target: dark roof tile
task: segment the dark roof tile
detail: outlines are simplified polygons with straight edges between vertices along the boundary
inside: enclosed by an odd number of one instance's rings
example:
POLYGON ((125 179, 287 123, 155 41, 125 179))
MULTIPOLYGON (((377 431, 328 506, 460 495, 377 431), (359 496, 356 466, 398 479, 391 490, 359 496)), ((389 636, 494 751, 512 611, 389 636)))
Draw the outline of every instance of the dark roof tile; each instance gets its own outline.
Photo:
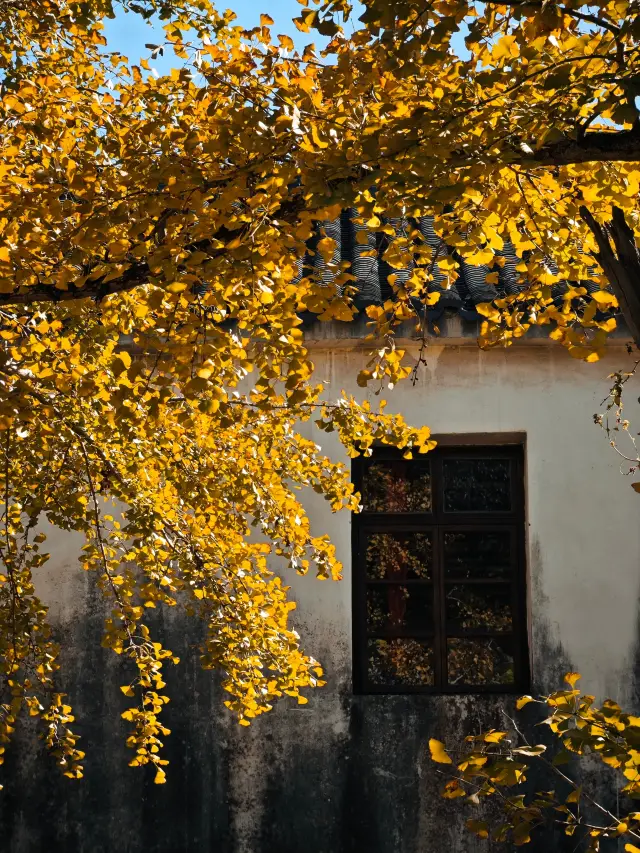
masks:
MULTIPOLYGON (((357 290, 354 302, 359 311, 373 304, 381 304, 392 296, 392 290, 387 278, 393 273, 401 283, 410 277, 415 260, 410 258, 404 269, 393 268, 380 257, 390 237, 381 233, 372 232, 356 221, 357 213, 354 209, 346 209, 338 219, 318 223, 318 233, 309 243, 309 250, 301 265, 300 274, 307 272, 319 275, 322 282, 328 285, 336 278, 335 271, 342 262, 357 279, 353 284, 357 290), (315 249, 321 236, 328 236, 335 241, 336 247, 329 265, 315 249), (356 238, 357 232, 367 231, 367 242, 359 243, 356 238)), ((505 259, 504 266, 498 268, 498 284, 494 285, 485 282, 490 266, 471 266, 458 257, 454 251, 443 243, 434 230, 432 217, 422 217, 417 220, 386 220, 398 234, 408 235, 412 228, 417 228, 427 244, 437 253, 437 259, 451 254, 458 262, 456 280, 446 289, 446 277, 436 263, 433 270, 434 279, 429 288, 440 292, 440 300, 428 314, 435 320, 446 309, 458 310, 465 319, 478 319, 475 305, 506 295, 513 295, 525 289, 526 285, 515 267, 519 262, 512 244, 505 242, 503 249, 495 253, 505 259)), ((555 294, 560 297, 567 284, 560 283, 554 287, 555 294)), ((593 282, 580 282, 591 291, 599 288, 593 282)))

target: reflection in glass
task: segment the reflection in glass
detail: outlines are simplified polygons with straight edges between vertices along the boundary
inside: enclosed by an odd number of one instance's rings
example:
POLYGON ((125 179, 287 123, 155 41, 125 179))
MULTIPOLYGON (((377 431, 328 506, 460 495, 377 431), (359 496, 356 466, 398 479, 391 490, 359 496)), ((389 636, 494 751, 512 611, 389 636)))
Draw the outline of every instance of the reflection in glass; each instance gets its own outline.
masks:
POLYGON ((420 579, 431 580, 432 554, 432 542, 430 533, 410 533, 370 533, 367 538, 365 557, 367 579, 392 579, 397 580, 420 579))
POLYGON ((409 587, 392 584, 369 586, 367 590, 367 627, 369 631, 397 630, 406 631, 433 631, 433 593, 431 584, 417 584, 409 587))
POLYGON ((362 497, 364 511, 389 512, 431 512, 431 485, 430 462, 423 460, 392 460, 366 463, 363 480, 362 497))
POLYGON ((514 663, 512 647, 513 643, 511 635, 500 638, 448 638, 447 645, 448 682, 451 686, 469 685, 509 685, 514 683, 514 663))
POLYGON ((474 579, 509 578, 512 572, 511 563, 511 535, 509 531, 492 532, 488 531, 477 531, 473 532, 444 532, 444 571, 446 577, 461 579, 474 579))
POLYGON ((390 640, 368 639, 368 679, 371 684, 377 686, 398 687, 429 686, 434 684, 433 665, 433 653, 431 643, 412 639, 396 639, 390 640))
POLYGON ((502 512, 511 510, 511 494, 510 459, 482 459, 450 458, 443 460, 443 491, 445 512, 502 512))
POLYGON ((463 629, 479 629, 498 632, 511 630, 512 626, 511 599, 511 589, 509 585, 459 585, 447 587, 445 599, 447 626, 447 631, 455 631, 463 629))

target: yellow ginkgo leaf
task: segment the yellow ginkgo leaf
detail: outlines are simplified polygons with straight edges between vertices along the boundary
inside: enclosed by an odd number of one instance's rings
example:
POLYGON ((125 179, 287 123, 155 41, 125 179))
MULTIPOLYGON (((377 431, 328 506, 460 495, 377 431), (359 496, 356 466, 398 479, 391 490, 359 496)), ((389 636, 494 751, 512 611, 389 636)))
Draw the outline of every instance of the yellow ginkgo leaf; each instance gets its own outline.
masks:
POLYGON ((446 751, 443 743, 435 739, 429 739, 429 748, 432 760, 437 763, 446 764, 452 764, 453 762, 451 758, 446 751))

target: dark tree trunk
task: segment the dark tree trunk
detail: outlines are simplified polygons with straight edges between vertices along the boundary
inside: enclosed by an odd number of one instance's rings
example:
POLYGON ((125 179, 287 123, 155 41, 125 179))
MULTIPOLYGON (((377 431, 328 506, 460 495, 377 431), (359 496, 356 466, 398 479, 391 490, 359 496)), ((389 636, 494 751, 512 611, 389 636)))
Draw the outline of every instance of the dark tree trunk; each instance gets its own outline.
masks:
POLYGON ((604 226, 597 222, 592 213, 583 205, 580 209, 581 216, 595 237, 599 250, 595 257, 603 270, 619 303, 620 310, 637 346, 640 347, 640 252, 633 231, 629 226, 621 209, 614 205, 611 221, 604 226))

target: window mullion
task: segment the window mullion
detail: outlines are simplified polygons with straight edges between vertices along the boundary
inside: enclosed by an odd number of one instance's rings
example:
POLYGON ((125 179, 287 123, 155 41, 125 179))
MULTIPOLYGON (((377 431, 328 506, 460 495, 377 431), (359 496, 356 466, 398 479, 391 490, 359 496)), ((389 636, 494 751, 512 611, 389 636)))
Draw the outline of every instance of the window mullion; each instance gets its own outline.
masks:
POLYGON ((354 523, 352 538, 354 553, 354 559, 352 565, 353 627, 352 638, 355 669, 353 673, 354 685, 359 692, 368 688, 368 657, 366 627, 366 586, 362 531, 360 525, 354 523))
POLYGON ((443 519, 442 516, 442 458, 436 449, 427 455, 431 460, 431 495, 433 518, 435 523, 441 523, 443 519))
POLYGON ((439 526, 435 526, 433 536, 433 571, 434 617, 434 682, 436 688, 443 689, 446 685, 446 646, 444 600, 444 569, 442 531, 439 526))

